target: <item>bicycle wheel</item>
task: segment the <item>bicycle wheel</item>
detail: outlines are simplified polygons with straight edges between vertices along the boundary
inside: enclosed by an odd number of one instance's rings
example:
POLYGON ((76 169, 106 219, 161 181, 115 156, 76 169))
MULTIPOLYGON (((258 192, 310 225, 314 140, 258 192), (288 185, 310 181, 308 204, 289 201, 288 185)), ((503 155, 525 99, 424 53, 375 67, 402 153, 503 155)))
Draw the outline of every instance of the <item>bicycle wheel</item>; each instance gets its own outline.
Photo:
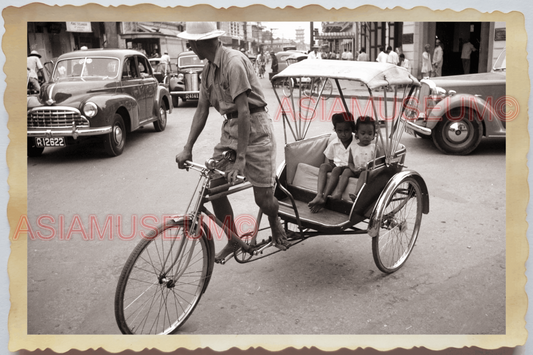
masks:
POLYGON ((384 205, 379 224, 378 235, 372 239, 372 248, 374 260, 377 267, 382 271, 386 273, 391 273, 397 270, 405 263, 411 252, 415 244, 419 231, 422 214, 422 196, 421 189, 418 182, 410 176, 399 183, 384 205))
POLYGON ((281 84, 283 93, 285 97, 290 97, 292 94, 293 87, 293 83, 291 78, 283 78, 281 84))
POLYGON ((158 226, 157 231, 153 230, 135 248, 127 260, 119 279, 115 296, 115 317, 120 330, 125 334, 169 334, 177 331, 180 326, 184 324, 197 305, 208 284, 213 269, 214 259, 214 250, 213 241, 205 234, 209 231, 203 225, 198 236, 191 236, 184 227, 190 227, 189 220, 182 220, 175 222, 171 220, 165 224, 158 226))

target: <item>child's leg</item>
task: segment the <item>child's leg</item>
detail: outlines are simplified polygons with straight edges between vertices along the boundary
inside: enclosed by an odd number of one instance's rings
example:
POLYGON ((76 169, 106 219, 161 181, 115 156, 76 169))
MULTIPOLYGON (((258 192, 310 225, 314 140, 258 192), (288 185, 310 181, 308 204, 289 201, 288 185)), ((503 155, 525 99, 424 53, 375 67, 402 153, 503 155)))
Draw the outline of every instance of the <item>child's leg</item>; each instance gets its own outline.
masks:
POLYGON ((331 175, 327 183, 326 190, 325 188, 324 195, 325 197, 329 196, 334 190, 338 184, 340 175, 341 175, 343 171, 343 167, 334 167, 332 171, 331 175))
POLYGON ((345 168, 341 175, 339 179, 339 181, 335 189, 332 194, 331 198, 334 199, 340 200, 345 189, 348 184, 349 180, 350 177, 354 176, 352 172, 349 168, 345 168))
POLYGON ((325 163, 320 166, 317 185, 317 194, 313 200, 308 203, 309 208, 314 212, 320 211, 325 203, 325 199, 324 190, 326 185, 327 179, 327 173, 331 171, 333 167, 329 164, 325 163))

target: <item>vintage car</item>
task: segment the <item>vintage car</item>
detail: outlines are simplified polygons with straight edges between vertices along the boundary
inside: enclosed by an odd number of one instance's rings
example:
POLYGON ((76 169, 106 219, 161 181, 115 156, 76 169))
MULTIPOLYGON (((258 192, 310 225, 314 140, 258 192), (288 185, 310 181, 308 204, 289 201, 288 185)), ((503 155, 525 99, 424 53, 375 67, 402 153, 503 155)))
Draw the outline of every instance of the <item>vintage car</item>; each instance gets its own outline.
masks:
POLYGON ((164 85, 168 88, 169 83, 171 78, 177 75, 176 65, 172 63, 166 62, 161 62, 161 58, 150 58, 149 61, 152 68, 153 73, 155 77, 159 83, 164 85))
POLYGON ((506 110, 506 56, 504 49, 496 61, 491 72, 429 78, 421 80, 421 85, 416 102, 417 108, 412 110, 412 116, 408 120, 407 132, 413 135, 431 138, 438 149, 447 154, 465 155, 474 151, 483 137, 505 137, 507 116, 506 110))
POLYGON ((205 60, 200 60, 194 52, 190 51, 179 53, 177 60, 177 76, 170 79, 170 93, 172 96, 174 107, 177 107, 179 103, 179 98, 183 101, 195 100, 196 102, 199 98, 199 91, 200 87, 202 70, 206 62, 205 60))
POLYGON ((28 156, 40 156, 45 147, 61 147, 77 143, 86 138, 97 136, 102 139, 106 151, 111 157, 122 154, 126 141, 127 134, 151 123, 158 132, 163 131, 167 123, 167 111, 172 112, 171 100, 168 90, 159 84, 145 55, 137 51, 124 49, 97 49, 75 51, 61 55, 56 63, 50 80, 42 86, 38 96, 29 96, 27 100, 27 116, 28 156))

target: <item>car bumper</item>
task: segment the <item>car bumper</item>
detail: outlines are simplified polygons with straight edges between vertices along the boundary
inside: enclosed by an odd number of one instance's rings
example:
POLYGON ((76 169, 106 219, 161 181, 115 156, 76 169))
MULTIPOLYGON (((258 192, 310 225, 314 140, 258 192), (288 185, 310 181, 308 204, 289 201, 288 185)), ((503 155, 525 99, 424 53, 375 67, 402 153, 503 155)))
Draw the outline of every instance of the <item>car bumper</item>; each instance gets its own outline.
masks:
POLYGON ((423 135, 429 136, 432 134, 432 130, 430 128, 424 127, 419 125, 414 122, 407 120, 403 120, 406 124, 405 129, 406 132, 414 136, 416 132, 417 133, 423 135))
POLYGON ((91 136, 107 134, 112 131, 112 126, 105 126, 101 127, 79 127, 51 128, 32 128, 28 129, 27 133, 28 137, 44 137, 48 138, 53 137, 64 137, 69 136, 75 139, 79 136, 91 136))

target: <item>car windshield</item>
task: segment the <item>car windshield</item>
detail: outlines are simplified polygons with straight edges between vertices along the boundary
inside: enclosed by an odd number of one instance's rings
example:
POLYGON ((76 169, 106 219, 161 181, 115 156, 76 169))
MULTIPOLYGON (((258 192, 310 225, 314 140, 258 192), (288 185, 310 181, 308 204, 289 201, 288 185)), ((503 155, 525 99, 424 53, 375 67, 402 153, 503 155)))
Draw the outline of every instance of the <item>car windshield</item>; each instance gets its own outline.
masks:
POLYGON ((119 60, 115 58, 105 58, 84 57, 80 58, 72 58, 59 61, 56 66, 52 76, 52 81, 75 80, 102 80, 115 78, 118 75, 120 66, 119 60))
POLYGON ((506 50, 504 49, 500 54, 494 65, 493 70, 496 71, 506 71, 506 50))
POLYGON ((203 66, 205 62, 203 61, 205 60, 201 60, 196 56, 183 56, 178 59, 178 66, 180 67, 193 66, 203 66))

